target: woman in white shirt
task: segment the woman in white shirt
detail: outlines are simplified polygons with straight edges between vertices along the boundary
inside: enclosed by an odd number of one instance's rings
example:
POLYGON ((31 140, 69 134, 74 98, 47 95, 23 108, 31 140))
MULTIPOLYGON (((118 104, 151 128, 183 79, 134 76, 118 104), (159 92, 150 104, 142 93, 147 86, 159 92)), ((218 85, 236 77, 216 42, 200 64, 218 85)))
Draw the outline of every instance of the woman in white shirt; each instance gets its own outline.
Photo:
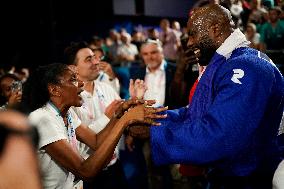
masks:
POLYGON ((153 118, 162 118, 166 116, 154 114, 165 110, 165 108, 156 109, 143 106, 136 101, 130 101, 123 103, 104 130, 98 135, 91 130, 86 126, 82 125, 81 122, 73 111, 68 109, 72 106, 81 106, 81 99, 80 94, 82 91, 83 82, 77 79, 76 74, 72 71, 64 64, 52 64, 38 68, 36 71, 28 80, 24 88, 23 97, 23 103, 32 112, 29 116, 31 123, 36 125, 39 131, 40 136, 39 149, 39 156, 44 188, 61 188, 67 189, 73 187, 74 175, 81 179, 89 179, 95 176, 108 162, 111 158, 115 147, 124 129, 130 124, 137 121, 146 123, 153 122, 153 118), (79 155, 77 144, 77 139, 96 151, 85 160, 79 155), (137 105, 129 110, 127 109, 132 105, 137 105), (124 110, 128 110, 126 114, 124 110))

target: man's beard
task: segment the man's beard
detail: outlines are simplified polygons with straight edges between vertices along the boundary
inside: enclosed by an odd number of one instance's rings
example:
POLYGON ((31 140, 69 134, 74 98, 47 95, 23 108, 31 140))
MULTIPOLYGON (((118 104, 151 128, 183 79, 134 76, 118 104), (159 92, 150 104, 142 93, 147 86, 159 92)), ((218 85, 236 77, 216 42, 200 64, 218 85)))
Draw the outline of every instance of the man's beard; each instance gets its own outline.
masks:
POLYGON ((202 66, 207 66, 214 55, 217 49, 215 44, 213 40, 209 38, 204 38, 199 44, 197 47, 200 51, 201 56, 199 58, 199 64, 202 66))
POLYGON ((160 65, 161 63, 156 62, 152 62, 148 64, 147 63, 147 67, 150 69, 157 69, 160 65))

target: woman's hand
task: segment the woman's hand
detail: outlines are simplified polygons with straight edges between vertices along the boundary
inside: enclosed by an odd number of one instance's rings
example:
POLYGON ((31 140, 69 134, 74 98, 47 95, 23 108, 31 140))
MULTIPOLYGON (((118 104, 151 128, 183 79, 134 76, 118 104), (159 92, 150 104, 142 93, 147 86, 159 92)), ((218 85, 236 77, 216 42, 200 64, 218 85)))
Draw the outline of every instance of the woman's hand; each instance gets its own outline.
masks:
POLYGON ((140 99, 134 98, 123 102, 118 108, 115 112, 114 115, 115 118, 119 118, 123 116, 124 114, 128 109, 133 107, 137 105, 143 104, 151 106, 151 105, 155 104, 155 100, 147 100, 147 101, 140 99))
POLYGON ((117 100, 119 99, 114 100, 111 104, 109 104, 106 108, 104 114, 105 112, 105 115, 109 118, 111 118, 123 103, 123 100, 121 99, 117 100))
POLYGON ((129 122, 128 120, 128 126, 126 130, 130 136, 140 138, 148 138, 150 133, 150 127, 148 126, 157 126, 161 125, 154 120, 157 119, 162 119, 167 117, 167 115, 165 114, 157 114, 159 113, 167 110, 169 108, 167 107, 156 108, 142 105, 139 105, 134 108, 130 109, 126 114, 126 116, 129 116, 129 114, 134 113, 133 117, 132 116, 129 122))
POLYGON ((165 114, 158 114, 158 113, 166 111, 168 108, 169 107, 162 107, 158 108, 150 107, 144 104, 141 104, 129 109, 125 114, 123 117, 127 117, 125 118, 128 119, 127 125, 138 124, 143 123, 141 124, 149 125, 153 125, 158 126, 161 125, 154 120, 156 119, 162 119, 167 117, 167 115, 165 114))

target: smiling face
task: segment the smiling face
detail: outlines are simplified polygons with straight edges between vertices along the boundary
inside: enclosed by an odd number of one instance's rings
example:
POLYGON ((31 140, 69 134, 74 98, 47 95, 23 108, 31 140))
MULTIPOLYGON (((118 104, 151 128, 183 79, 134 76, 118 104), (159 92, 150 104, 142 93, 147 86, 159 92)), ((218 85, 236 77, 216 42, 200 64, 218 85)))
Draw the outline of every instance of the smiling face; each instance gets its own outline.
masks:
POLYGON ((98 77, 99 73, 99 69, 98 64, 99 66, 99 60, 94 54, 91 49, 87 48, 83 48, 78 51, 76 55, 76 67, 78 74, 79 78, 84 81, 92 81, 94 80, 98 77))
POLYGON ((66 106, 73 106, 77 107, 82 105, 82 99, 80 95, 81 91, 82 93, 83 82, 77 78, 76 74, 72 71, 68 69, 68 70, 65 71, 59 79, 60 84, 57 84, 58 88, 59 96, 62 100, 66 106))
POLYGON ((164 57, 162 51, 162 50, 158 45, 153 43, 148 43, 150 44, 142 44, 140 52, 143 60, 145 64, 150 70, 152 69, 154 70, 158 68, 161 64, 164 57))
POLYGON ((190 48, 194 50, 199 49, 200 51, 199 63, 202 65, 208 65, 209 62, 218 48, 228 36, 231 31, 231 28, 233 24, 230 18, 230 14, 227 12, 228 10, 218 5, 210 5, 208 6, 199 8, 194 11, 192 15, 189 19, 187 27, 188 27, 188 31, 189 39, 187 44, 188 48, 190 48))
POLYGON ((190 48, 194 50, 198 49, 200 50, 200 54, 199 61, 201 65, 207 65, 217 49, 216 44, 213 37, 210 32, 212 32, 208 29, 210 28, 209 22, 204 19, 203 19, 199 16, 193 14, 188 23, 188 33, 189 39, 187 44, 188 48, 190 48))

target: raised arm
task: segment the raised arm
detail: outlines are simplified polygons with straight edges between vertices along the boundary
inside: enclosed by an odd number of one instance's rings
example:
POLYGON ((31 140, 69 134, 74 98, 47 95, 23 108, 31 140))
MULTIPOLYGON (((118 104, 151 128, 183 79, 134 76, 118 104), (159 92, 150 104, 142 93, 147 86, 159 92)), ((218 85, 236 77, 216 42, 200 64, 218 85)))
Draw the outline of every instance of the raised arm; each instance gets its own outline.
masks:
MULTIPOLYGON (((155 114, 161 111, 163 111, 166 109, 155 109, 146 107, 143 105, 139 105, 134 107, 130 109, 124 114, 124 108, 131 106, 131 103, 129 102, 116 114, 110 124, 114 125, 106 128, 107 134, 102 141, 100 145, 96 145, 97 147, 95 152, 89 158, 85 160, 80 156, 78 152, 73 149, 66 139, 59 140, 55 142, 49 144, 43 147, 52 158, 59 164, 77 176, 83 179, 88 179, 95 176, 106 164, 110 159, 117 144, 125 128, 130 124, 137 122, 149 122, 153 118, 155 114)), ((163 118, 165 115, 156 115, 157 118, 163 118)))

